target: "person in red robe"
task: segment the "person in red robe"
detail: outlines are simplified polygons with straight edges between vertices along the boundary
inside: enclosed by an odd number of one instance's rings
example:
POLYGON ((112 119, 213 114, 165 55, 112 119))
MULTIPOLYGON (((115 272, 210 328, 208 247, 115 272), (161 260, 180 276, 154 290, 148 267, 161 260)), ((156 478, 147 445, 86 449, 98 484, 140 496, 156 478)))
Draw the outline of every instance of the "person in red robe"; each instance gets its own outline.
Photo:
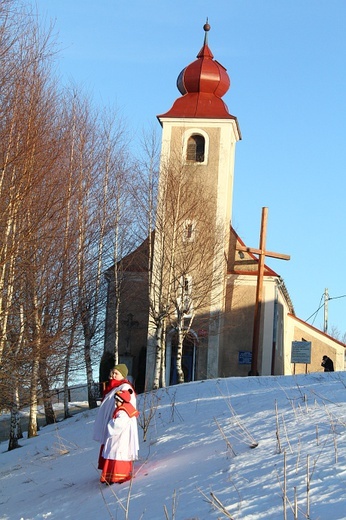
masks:
POLYGON ((101 443, 98 465, 98 469, 105 470, 106 477, 101 477, 101 482, 123 482, 131 478, 133 462, 138 457, 138 435, 136 414, 131 415, 136 408, 136 394, 132 385, 127 379, 128 370, 125 364, 118 364, 112 369, 109 381, 105 389, 103 398, 95 421, 93 439, 101 443), (128 391, 127 397, 129 398, 128 404, 131 405, 122 410, 116 428, 112 421, 116 421, 114 414, 117 410, 117 403, 115 399, 116 394, 123 391, 128 391), (119 450, 116 449, 120 426, 122 426, 124 431, 120 444, 119 450), (110 461, 118 460, 118 464, 111 467, 110 461), (129 450, 123 450, 128 438, 129 446, 129 450), (107 441, 107 448, 106 453, 103 452, 107 441), (123 462, 128 462, 125 469, 123 462), (121 470, 119 470, 119 462, 121 461, 121 470), (127 417, 133 422, 128 423, 127 417), (115 454, 120 458, 114 459, 115 454), (125 475, 125 477, 120 477, 116 475, 125 475), (131 410, 130 415, 126 412, 131 410), (110 441, 113 436, 113 443, 110 441))
POLYGON ((104 445, 100 460, 99 466, 102 471, 100 481, 107 484, 122 483, 131 479, 133 475, 133 461, 137 459, 139 446, 138 439, 137 418, 139 413, 134 406, 130 403, 132 391, 132 389, 117 391, 114 396, 115 404, 115 408, 112 419, 108 422, 107 429, 107 437, 104 441, 104 445))

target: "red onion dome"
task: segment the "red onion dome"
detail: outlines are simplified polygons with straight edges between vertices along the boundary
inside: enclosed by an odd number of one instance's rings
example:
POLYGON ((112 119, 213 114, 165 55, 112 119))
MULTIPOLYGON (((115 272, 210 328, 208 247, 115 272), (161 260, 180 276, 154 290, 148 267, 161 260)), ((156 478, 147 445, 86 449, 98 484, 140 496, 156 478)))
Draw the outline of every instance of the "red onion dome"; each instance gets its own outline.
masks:
POLYGON ((184 68, 179 75, 177 81, 177 87, 182 96, 175 101, 171 109, 166 113, 157 117, 171 117, 234 118, 228 111, 226 104, 221 99, 229 89, 230 85, 230 79, 225 68, 215 59, 208 45, 208 33, 211 27, 207 22, 204 26, 205 35, 203 46, 197 56, 196 60, 184 68))

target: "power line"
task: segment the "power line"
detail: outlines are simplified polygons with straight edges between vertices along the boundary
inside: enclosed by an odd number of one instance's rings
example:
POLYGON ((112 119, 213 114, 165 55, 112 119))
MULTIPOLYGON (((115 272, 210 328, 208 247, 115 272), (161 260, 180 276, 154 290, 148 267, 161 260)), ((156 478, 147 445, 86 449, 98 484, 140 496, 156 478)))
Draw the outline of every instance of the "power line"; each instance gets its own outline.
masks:
POLYGON ((337 299, 341 298, 346 297, 346 295, 341 295, 343 296, 334 297, 330 298, 332 297, 328 298, 328 300, 337 299))
MULTIPOLYGON (((321 308, 324 307, 325 303, 324 301, 322 305, 320 304, 318 308, 311 316, 304 321, 306 321, 308 322, 312 317, 316 315, 321 308)), ((346 293, 345 295, 343 295, 335 297, 328 297, 326 300, 328 301, 336 299, 338 299, 346 297, 346 293)), ((324 293, 323 293, 320 300, 320 303, 324 296, 324 293)))
MULTIPOLYGON (((320 309, 324 306, 324 302, 321 306, 321 303, 318 308, 311 316, 304 321, 309 321, 312 317, 316 315, 320 309)), ((323 293, 320 300, 320 304, 321 302, 323 298, 324 294, 323 293)))

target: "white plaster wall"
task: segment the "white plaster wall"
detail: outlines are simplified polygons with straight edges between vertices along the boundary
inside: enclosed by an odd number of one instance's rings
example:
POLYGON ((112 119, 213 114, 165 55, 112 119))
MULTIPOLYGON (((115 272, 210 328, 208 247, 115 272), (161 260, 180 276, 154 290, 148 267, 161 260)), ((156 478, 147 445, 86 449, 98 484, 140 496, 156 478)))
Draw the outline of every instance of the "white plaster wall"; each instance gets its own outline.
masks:
POLYGON ((274 311, 276 279, 272 278, 266 278, 263 283, 263 297, 264 303, 262 307, 263 311, 263 339, 262 350, 261 371, 261 375, 271 375, 272 351, 273 342, 274 316, 274 311))
MULTIPOLYGON (((335 360, 334 367, 335 371, 340 371, 345 370, 345 347, 341 344, 319 330, 299 320, 299 324, 294 316, 286 314, 285 321, 285 375, 292 375, 291 350, 292 341, 301 340, 301 338, 295 337, 295 329, 297 325, 305 336, 315 337, 327 347, 332 349, 335 354, 335 360)), ((308 364, 308 371, 310 371, 310 367, 308 364)))

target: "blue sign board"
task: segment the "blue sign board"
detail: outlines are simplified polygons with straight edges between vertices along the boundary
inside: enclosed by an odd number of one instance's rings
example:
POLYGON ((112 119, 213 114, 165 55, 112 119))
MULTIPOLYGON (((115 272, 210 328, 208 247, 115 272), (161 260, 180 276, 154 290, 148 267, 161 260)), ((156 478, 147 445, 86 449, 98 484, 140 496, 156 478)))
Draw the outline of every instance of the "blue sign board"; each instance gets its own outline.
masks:
POLYGON ((252 352, 250 351, 239 351, 238 354, 238 362, 240 365, 249 364, 251 365, 252 361, 252 352))

